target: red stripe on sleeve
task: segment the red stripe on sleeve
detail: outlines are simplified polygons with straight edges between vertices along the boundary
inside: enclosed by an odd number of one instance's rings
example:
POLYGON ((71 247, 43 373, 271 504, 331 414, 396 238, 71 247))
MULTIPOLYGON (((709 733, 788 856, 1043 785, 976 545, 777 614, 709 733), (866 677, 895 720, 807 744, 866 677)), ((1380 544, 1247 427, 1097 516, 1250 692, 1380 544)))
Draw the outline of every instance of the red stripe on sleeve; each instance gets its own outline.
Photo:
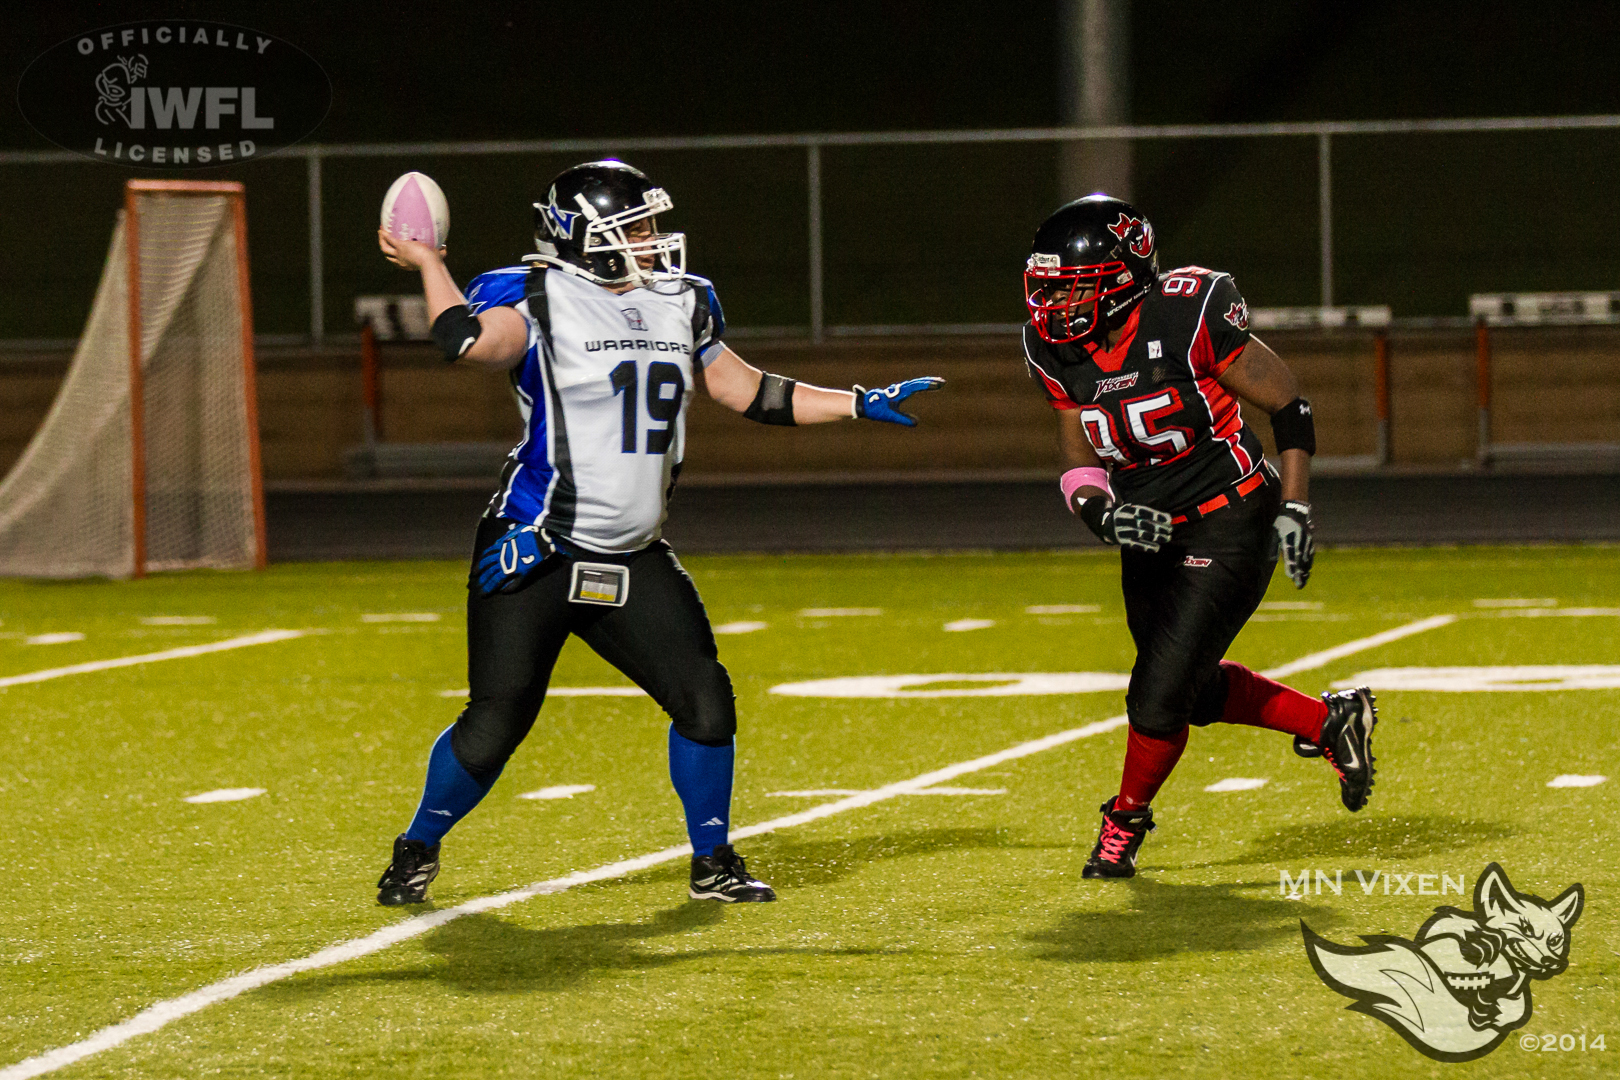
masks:
POLYGON ((1077 409, 1079 407, 1067 393, 1064 387, 1048 375, 1038 364, 1031 362, 1030 366, 1042 379, 1054 409, 1063 410, 1077 409))
POLYGON ((1240 409, 1235 399, 1229 394, 1212 378, 1200 378, 1199 389, 1207 404, 1211 418, 1211 429, 1215 438, 1227 440, 1241 430, 1242 423, 1240 409))
POLYGON ((1217 377, 1221 374, 1240 356, 1248 343, 1244 342, 1223 359, 1214 364, 1210 373, 1213 377, 1217 377))
POLYGON ((1199 378, 1212 378, 1219 373, 1216 367, 1213 347, 1207 325, 1201 322, 1189 352, 1189 362, 1195 376, 1199 378))

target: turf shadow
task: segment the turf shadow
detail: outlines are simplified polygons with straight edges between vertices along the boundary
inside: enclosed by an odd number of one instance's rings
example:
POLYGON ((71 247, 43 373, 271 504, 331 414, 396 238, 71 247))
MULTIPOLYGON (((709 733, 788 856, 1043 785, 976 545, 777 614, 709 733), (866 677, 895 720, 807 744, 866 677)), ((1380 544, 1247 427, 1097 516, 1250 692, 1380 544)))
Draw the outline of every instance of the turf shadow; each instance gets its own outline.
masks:
POLYGON ((1215 863, 1187 864, 1185 868, 1200 866, 1308 862, 1313 866, 1360 865, 1367 860, 1411 859, 1456 851, 1511 837, 1517 830, 1508 824, 1441 815, 1374 817, 1360 815, 1336 818, 1332 822, 1299 824, 1253 839, 1243 854, 1215 863))
POLYGON ((729 909, 716 903, 692 901, 657 913, 646 921, 551 928, 526 928, 490 914, 466 915, 433 930, 423 938, 424 949, 439 962, 386 971, 334 973, 293 980, 265 988, 263 993, 291 997, 314 996, 342 986, 439 983, 463 992, 488 993, 562 991, 577 988, 601 974, 625 971, 648 971, 675 964, 719 957, 744 957, 789 954, 836 956, 872 955, 894 950, 821 948, 648 948, 649 941, 699 932, 724 921, 729 909))
MULTIPOLYGON (((1013 830, 1002 828, 937 828, 890 834, 877 834, 841 839, 806 841, 779 834, 760 838, 744 851, 750 872, 780 890, 833 884, 880 860, 926 855, 945 850, 1074 850, 1070 844, 1033 843, 1020 839, 1013 830)), ((688 871, 683 861, 623 881, 648 882, 664 880, 685 882, 688 871)))
POLYGON ((1253 894, 1256 888, 1275 889, 1275 883, 1170 884, 1139 876, 1123 882, 1097 882, 1098 889, 1117 889, 1128 895, 1128 904, 1123 910, 1070 912, 1051 928, 1025 937, 1033 946, 1032 959, 1072 963, 1121 963, 1193 953, 1254 950, 1299 935, 1299 920, 1306 917, 1313 926, 1328 927, 1336 921, 1331 907, 1306 901, 1291 901, 1277 895, 1253 894))

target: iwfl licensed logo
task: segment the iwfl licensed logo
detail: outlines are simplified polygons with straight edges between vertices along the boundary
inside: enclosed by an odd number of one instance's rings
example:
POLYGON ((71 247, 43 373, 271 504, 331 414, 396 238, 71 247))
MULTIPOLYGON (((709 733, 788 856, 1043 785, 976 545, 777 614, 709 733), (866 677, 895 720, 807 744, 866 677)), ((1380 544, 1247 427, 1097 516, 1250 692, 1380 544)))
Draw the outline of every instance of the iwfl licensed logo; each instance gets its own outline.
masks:
POLYGON ((1349 1008, 1383 1021, 1426 1056, 1448 1062, 1470 1061, 1489 1053, 1531 1018, 1531 980, 1547 980, 1566 970, 1570 946, 1570 932, 1585 904, 1582 884, 1572 884, 1552 902, 1516 890, 1498 864, 1491 863, 1475 883, 1472 912, 1442 906, 1419 928, 1415 941, 1382 935, 1363 935, 1364 946, 1342 946, 1325 940, 1301 922, 1306 952, 1318 976, 1332 989, 1355 1000, 1349 1008))
POLYGON ((313 59, 291 44, 248 28, 182 19, 135 22, 88 32, 62 42, 34 59, 18 82, 18 105, 25 118, 41 135, 71 151, 106 162, 164 169, 208 167, 263 156, 301 140, 322 121, 331 103, 330 81, 313 59))

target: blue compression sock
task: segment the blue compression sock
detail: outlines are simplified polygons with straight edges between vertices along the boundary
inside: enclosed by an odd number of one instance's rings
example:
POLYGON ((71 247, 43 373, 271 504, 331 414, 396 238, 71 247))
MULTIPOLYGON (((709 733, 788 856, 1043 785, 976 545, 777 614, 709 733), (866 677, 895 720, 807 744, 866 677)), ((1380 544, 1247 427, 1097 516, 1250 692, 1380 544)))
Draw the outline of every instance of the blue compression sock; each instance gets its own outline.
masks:
POLYGON ((451 747, 452 726, 444 730, 435 742, 430 755, 422 800, 405 836, 409 839, 421 841, 430 847, 438 843, 451 827, 473 809, 488 792, 500 774, 500 770, 482 780, 472 776, 458 760, 451 747))
POLYGON ((678 733, 672 725, 669 732, 669 763, 672 782, 685 810, 687 830, 695 855, 711 855, 715 846, 726 844, 735 752, 734 742, 718 747, 707 746, 688 739, 678 733))

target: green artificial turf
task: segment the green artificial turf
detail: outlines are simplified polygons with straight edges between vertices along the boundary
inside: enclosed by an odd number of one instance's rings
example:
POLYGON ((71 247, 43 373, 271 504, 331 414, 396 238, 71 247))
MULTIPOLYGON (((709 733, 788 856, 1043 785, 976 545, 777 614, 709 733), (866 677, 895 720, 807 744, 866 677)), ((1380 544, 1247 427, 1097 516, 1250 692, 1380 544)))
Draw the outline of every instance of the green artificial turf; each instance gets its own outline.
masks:
MULTIPOLYGON (((325 1077, 690 1076, 721 1070, 768 1077, 1092 1076, 1613 1075, 1620 1053, 1616 813, 1620 805, 1620 691, 1380 693, 1379 781, 1366 811, 1345 813, 1327 765, 1294 757, 1287 736, 1247 727, 1200 728, 1155 806, 1158 821, 1133 882, 1081 881, 1101 801, 1116 789, 1125 731, 1112 730, 948 781, 1001 794, 906 795, 739 842, 753 872, 779 889, 779 904, 730 908, 685 900, 684 860, 454 920, 380 952, 257 988, 51 1074, 62 1078, 257 1075, 325 1077), (1607 1035, 1613 1050, 1523 1052, 1516 1036, 1471 1066, 1433 1063, 1317 979, 1303 950, 1299 922, 1342 945, 1376 933, 1411 938, 1442 897, 1362 894, 1354 870, 1475 877, 1494 860, 1521 890, 1550 898, 1576 880, 1587 890, 1566 973, 1534 985, 1530 1034, 1607 1035), (1344 890, 1283 896, 1279 874, 1320 870, 1344 890), (1209 794, 1205 786, 1232 776, 1267 780, 1256 790, 1209 794), (1558 774, 1608 774, 1596 787, 1547 788, 1558 774)), ((461 565, 445 563, 355 563, 157 576, 140 582, 0 583, 0 677, 285 628, 311 631, 295 640, 0 688, 0 803, 7 886, 0 898, 0 1070, 226 977, 362 937, 413 914, 375 906, 374 880, 416 804, 427 747, 461 705, 441 693, 466 687, 461 565), (190 805, 182 797, 231 786, 268 789, 247 801, 190 805), (439 614, 439 621, 363 621, 364 614, 439 614), (213 617, 202 625, 143 625, 151 616, 213 617), (83 640, 29 645, 29 638, 66 632, 83 640)), ((772 792, 877 787, 1121 713, 1123 694, 830 700, 769 694, 775 684, 848 675, 1128 671, 1132 660, 1113 555, 1111 554, 687 558, 715 623, 763 621, 767 628, 718 639, 738 692, 740 730, 734 825, 750 825, 838 799, 772 792), (804 617, 807 608, 882 608, 882 615, 804 617), (1097 605, 1097 612, 1028 615, 1028 605, 1097 605), (987 629, 944 631, 956 619, 994 620, 987 629)), ((1458 621, 1289 678, 1307 693, 1377 667, 1616 663, 1620 618, 1520 617, 1473 606, 1475 598, 1550 598, 1560 607, 1620 607, 1620 551, 1609 547, 1325 552, 1305 593, 1277 577, 1270 600, 1322 607, 1266 610, 1240 636, 1231 656, 1260 669, 1439 613, 1458 621)), ((645 697, 554 697, 487 800, 446 839, 435 909, 681 844, 685 835, 664 762, 666 717, 645 697), (596 787, 566 800, 522 800, 518 794, 565 783, 596 787)), ((557 666, 555 686, 627 686, 623 677, 573 641, 557 666)))

